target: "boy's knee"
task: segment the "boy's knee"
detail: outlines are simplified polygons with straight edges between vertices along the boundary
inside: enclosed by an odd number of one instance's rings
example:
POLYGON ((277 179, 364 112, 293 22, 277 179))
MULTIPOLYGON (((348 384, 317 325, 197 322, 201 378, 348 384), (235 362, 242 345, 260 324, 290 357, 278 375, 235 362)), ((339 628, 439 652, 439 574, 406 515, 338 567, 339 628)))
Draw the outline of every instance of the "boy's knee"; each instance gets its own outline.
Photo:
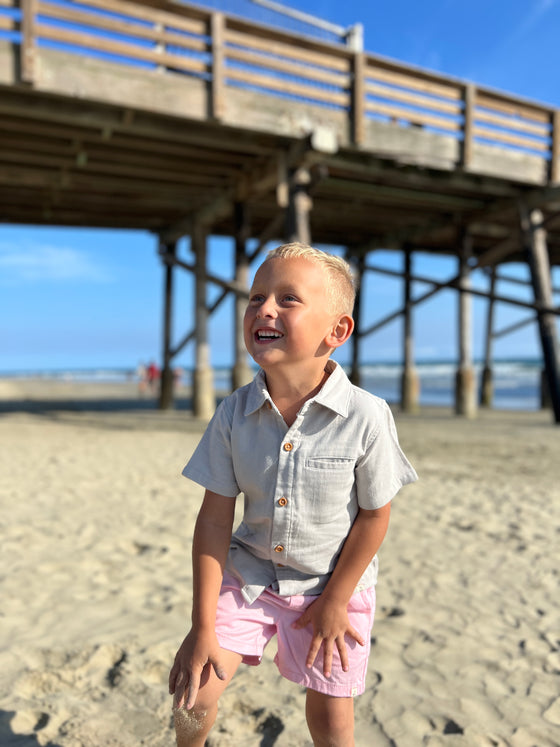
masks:
POLYGON ((336 718, 332 718, 326 721, 318 719, 314 721, 308 719, 308 725, 315 747, 349 747, 354 744, 353 738, 354 734, 353 725, 345 721, 336 718))
POLYGON ((354 744, 354 731, 353 702, 347 703, 337 699, 320 701, 315 698, 308 698, 306 713, 308 725, 315 747, 349 747, 354 744))

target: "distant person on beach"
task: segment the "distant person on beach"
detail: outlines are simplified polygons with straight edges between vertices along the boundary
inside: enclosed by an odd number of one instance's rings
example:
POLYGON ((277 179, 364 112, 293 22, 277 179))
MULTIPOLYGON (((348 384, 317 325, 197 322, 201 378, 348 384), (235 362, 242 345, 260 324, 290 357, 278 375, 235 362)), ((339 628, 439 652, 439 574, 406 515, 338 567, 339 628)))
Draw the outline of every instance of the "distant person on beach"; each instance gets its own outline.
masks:
POLYGON ((203 745, 216 718, 219 699, 240 664, 259 665, 266 645, 276 633, 278 646, 275 661, 282 676, 306 688, 306 717, 314 745, 354 745, 354 697, 364 692, 374 614, 378 551, 388 527, 391 500, 402 487, 418 478, 399 446, 392 414, 384 401, 352 385, 341 367, 329 357, 353 332, 354 285, 347 262, 302 244, 288 244, 271 251, 255 276, 244 321, 245 345, 260 369, 254 380, 222 401, 183 474, 207 489, 194 530, 192 627, 178 650, 168 681, 173 696, 178 747, 203 745), (233 535, 235 497, 244 492, 244 520, 233 535))
POLYGON ((143 363, 139 363, 136 372, 136 376, 138 384, 138 393, 139 397, 143 397, 145 395, 147 386, 147 368, 143 363))
POLYGON ((159 367, 152 360, 147 367, 147 380, 148 386, 151 392, 154 393, 156 389, 160 376, 160 372, 159 367))
POLYGON ((182 383, 184 375, 184 369, 181 367, 175 367, 173 370, 173 380, 175 388, 178 389, 182 383))

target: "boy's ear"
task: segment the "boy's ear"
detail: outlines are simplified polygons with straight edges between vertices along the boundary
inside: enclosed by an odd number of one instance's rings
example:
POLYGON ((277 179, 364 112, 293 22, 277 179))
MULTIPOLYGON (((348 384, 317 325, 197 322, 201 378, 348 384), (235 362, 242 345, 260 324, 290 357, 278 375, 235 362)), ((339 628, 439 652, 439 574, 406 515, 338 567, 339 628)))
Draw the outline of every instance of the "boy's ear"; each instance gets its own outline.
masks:
POLYGON ((354 328, 354 320, 350 315, 344 314, 336 320, 327 336, 325 340, 326 344, 333 349, 341 346, 351 335, 354 328))

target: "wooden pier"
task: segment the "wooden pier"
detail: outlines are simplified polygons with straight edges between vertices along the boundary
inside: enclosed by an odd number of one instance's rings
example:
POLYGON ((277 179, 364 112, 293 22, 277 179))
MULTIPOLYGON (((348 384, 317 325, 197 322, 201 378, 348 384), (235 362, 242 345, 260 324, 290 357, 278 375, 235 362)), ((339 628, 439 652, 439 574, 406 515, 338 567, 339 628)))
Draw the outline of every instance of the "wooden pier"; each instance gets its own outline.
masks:
POLYGON ((447 287, 460 293, 456 412, 472 418, 477 407, 472 357, 470 303, 474 294, 487 297, 489 307, 483 404, 491 403, 492 339, 506 331, 493 328, 494 304, 510 303, 527 308, 527 323, 538 324, 554 421, 560 422, 560 354, 550 266, 560 264, 560 112, 552 107, 388 60, 347 46, 326 43, 185 4, 164 0, 82 0, 0 0, 0 221, 11 223, 153 230, 166 273, 161 406, 172 405, 172 360, 193 339, 196 347, 194 412, 207 418, 214 406, 208 337, 207 282, 220 286, 223 292, 214 307, 231 292, 238 298, 232 332, 236 337, 235 385, 245 382, 249 374, 239 334, 242 299, 246 296, 249 264, 268 241, 291 238, 344 247, 359 273, 388 271, 374 265, 375 249, 395 249, 403 254, 403 306, 366 329, 357 318, 353 378, 358 380, 359 342, 392 319, 402 316, 404 327, 403 408, 414 411, 419 401, 413 342, 413 308, 447 287), (177 342, 173 323, 173 276, 179 268, 194 273, 193 328, 177 342), (494 291, 504 263, 526 261, 531 271, 533 299, 530 303, 494 291), (209 235, 230 236, 235 242, 235 265, 226 277, 212 277, 206 269, 206 244, 209 235), (413 257, 418 251, 456 256, 457 272, 445 282, 416 276, 413 257), (486 268, 494 280, 484 289, 471 288, 470 275, 475 268, 486 268), (196 262, 182 260, 176 249, 178 239, 189 235, 196 262), (431 284, 431 290, 412 297, 413 281, 431 284), (248 239, 256 239, 257 249, 248 254, 248 239))

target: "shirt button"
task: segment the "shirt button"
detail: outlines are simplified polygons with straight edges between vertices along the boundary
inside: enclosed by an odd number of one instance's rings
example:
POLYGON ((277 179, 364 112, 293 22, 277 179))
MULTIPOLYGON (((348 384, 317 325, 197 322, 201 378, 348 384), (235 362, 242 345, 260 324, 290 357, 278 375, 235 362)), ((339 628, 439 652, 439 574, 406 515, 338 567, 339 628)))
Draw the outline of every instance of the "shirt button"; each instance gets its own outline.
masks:
POLYGON ((293 447, 293 444, 289 442, 288 442, 283 445, 283 447, 284 451, 288 452, 292 451, 293 447))
POLYGON ((284 551, 284 546, 280 545, 276 545, 274 549, 275 552, 279 553, 284 551))
POLYGON ((287 505, 288 500, 284 497, 281 497, 278 501, 278 505, 282 506, 282 507, 287 505))

